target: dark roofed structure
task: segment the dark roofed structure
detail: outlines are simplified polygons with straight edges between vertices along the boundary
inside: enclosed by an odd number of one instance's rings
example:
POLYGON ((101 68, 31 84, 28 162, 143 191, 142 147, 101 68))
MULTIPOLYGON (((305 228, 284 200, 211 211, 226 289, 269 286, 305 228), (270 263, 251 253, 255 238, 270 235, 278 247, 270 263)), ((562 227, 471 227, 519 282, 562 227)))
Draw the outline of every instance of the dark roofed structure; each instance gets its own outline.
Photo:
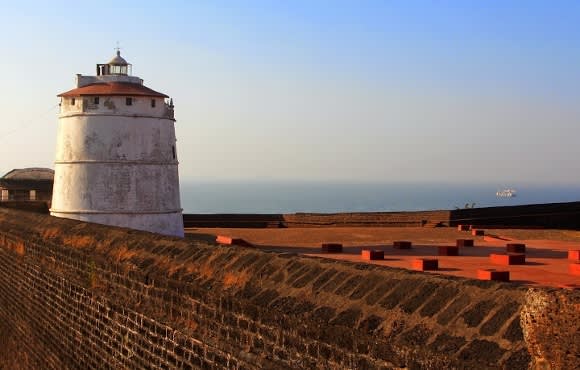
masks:
POLYGON ((23 169, 15 169, 10 171, 0 178, 0 185, 1 201, 11 201, 15 200, 22 201, 51 201, 54 178, 54 170, 47 168, 25 168, 23 169))

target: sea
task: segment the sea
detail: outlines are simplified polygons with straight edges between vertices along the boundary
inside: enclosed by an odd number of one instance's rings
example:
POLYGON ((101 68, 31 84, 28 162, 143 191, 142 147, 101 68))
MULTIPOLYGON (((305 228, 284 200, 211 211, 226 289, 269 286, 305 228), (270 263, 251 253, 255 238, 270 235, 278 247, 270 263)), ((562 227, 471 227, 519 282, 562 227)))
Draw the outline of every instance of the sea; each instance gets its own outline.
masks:
POLYGON ((509 198, 496 197, 496 192, 505 188, 494 185, 416 183, 412 184, 372 183, 304 182, 269 182, 263 181, 249 182, 194 182, 190 181, 181 183, 181 199, 184 213, 210 214, 215 213, 296 213, 303 212, 326 213, 349 212, 375 212, 429 210, 444 210, 544 203, 580 201, 580 186, 561 186, 531 185, 512 187, 516 189, 517 196, 509 198))

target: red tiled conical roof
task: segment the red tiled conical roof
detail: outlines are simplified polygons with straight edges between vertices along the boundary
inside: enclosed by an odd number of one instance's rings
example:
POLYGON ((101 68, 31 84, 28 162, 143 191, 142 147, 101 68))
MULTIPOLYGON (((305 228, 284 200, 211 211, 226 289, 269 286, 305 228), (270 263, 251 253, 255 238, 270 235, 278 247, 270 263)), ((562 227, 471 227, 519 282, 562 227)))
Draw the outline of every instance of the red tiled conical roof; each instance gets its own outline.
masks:
POLYGON ((88 96, 97 95, 104 96, 108 95, 123 96, 138 96, 159 97, 168 98, 167 95, 157 92, 145 86, 140 84, 121 82, 106 82, 101 83, 96 83, 88 85, 65 92, 58 95, 60 97, 69 97, 88 96))

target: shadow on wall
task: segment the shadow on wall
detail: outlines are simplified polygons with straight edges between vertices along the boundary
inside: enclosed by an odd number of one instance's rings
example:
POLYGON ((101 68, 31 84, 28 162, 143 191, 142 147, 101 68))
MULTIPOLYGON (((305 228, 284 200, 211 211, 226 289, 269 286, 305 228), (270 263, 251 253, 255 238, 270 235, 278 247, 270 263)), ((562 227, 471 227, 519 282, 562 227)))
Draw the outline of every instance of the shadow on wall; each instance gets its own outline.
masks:
POLYGON ((282 214, 184 214, 183 217, 184 223, 184 227, 188 228, 193 227, 203 227, 248 228, 276 228, 285 227, 284 222, 284 218, 282 214))
POLYGON ((459 224, 468 224, 488 228, 499 228, 503 227, 522 228, 580 229, 580 202, 569 202, 565 203, 554 203, 511 206, 429 211, 395 212, 364 212, 325 214, 321 213, 269 214, 183 214, 185 228, 200 227, 251 228, 334 227, 418 227, 455 226, 459 224))
POLYGON ((0 207, 20 210, 38 213, 45 214, 49 214, 50 202, 44 201, 0 201, 0 207))
POLYGON ((493 228, 497 226, 515 228, 541 228, 564 229, 580 229, 580 202, 569 202, 565 203, 557 203, 537 204, 516 206, 494 207, 462 209, 454 210, 450 211, 450 226, 456 226, 460 224, 468 224, 488 228, 493 228))

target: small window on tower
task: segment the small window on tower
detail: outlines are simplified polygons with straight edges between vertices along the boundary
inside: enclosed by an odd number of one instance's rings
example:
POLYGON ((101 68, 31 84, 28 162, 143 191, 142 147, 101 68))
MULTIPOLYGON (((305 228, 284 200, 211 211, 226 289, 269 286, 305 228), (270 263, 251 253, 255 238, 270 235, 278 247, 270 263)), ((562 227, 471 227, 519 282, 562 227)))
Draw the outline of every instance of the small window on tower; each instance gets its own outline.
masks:
POLYGON ((99 97, 94 97, 94 104, 99 104, 99 97))
POLYGON ((126 104, 127 106, 131 106, 133 103, 133 99, 131 97, 127 97, 126 100, 126 104))
POLYGON ((175 161, 176 157, 176 151, 175 146, 172 146, 172 152, 173 158, 175 161))
POLYGON ((153 99, 151 101, 151 107, 154 108, 156 107, 156 101, 157 100, 153 99))
POLYGON ((75 98, 72 98, 71 101, 71 105, 73 105, 74 106, 76 101, 75 98))

